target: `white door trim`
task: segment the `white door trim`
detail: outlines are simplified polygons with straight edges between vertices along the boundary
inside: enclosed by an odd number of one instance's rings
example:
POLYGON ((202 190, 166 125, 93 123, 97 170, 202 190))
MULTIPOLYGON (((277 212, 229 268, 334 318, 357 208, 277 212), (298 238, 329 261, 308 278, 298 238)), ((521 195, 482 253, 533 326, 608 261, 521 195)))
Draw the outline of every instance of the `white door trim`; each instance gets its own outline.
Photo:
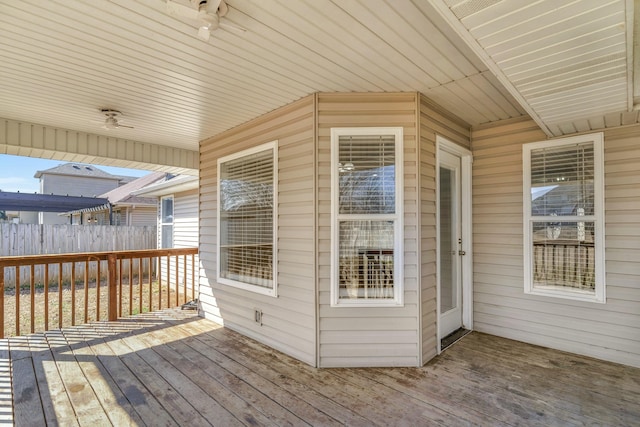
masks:
MULTIPOLYGON (((440 149, 461 158, 461 223, 462 249, 467 253, 462 258, 462 320, 464 328, 473 330, 473 275, 472 240, 472 152, 439 135, 436 135, 436 168, 439 168, 440 161, 439 157, 440 149)), ((440 209, 438 197, 436 197, 436 248, 439 248, 439 235, 440 231, 439 216, 440 209)), ((437 289, 437 322, 440 318, 440 293, 438 284, 437 289)), ((437 326, 437 353, 441 354, 441 338, 439 328, 437 326)), ((439 250, 437 250, 437 266, 436 271, 440 272, 440 257, 439 250)), ((436 179, 436 194, 439 194, 440 179, 436 179)))

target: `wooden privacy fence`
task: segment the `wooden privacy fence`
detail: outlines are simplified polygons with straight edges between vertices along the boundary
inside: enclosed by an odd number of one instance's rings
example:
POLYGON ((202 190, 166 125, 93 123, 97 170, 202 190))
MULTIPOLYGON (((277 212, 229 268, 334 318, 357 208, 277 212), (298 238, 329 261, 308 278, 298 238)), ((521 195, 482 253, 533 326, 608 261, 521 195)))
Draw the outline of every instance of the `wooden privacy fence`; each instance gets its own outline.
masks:
MULTIPOLYGON (((46 225, 0 223, 0 256, 16 256, 100 252, 152 249, 156 248, 157 230, 156 226, 118 226, 94 225, 44 224, 46 225)), ((62 274, 62 280, 66 282, 70 281, 71 271, 70 264, 64 264, 59 272, 57 264, 52 264, 49 270, 49 276, 54 277, 62 274)), ((5 286, 12 286, 15 282, 15 270, 5 272, 5 286)), ((91 262, 88 266, 90 276, 96 276, 96 264, 91 262)), ((76 274, 80 275, 84 274, 84 264, 79 264, 76 268, 76 274)))
POLYGON ((57 324, 58 328, 96 320, 115 320, 120 316, 130 315, 179 305, 195 298, 197 248, 174 248, 165 249, 78 253, 74 254, 42 255, 0 257, 0 338, 10 335, 20 335, 24 330, 31 333, 49 330, 51 324, 57 324), (56 275, 53 281, 49 270, 55 266, 59 272, 67 265, 70 272, 70 281, 63 284, 62 275, 56 275), (7 274, 13 274, 18 285, 11 289, 5 287, 7 274))

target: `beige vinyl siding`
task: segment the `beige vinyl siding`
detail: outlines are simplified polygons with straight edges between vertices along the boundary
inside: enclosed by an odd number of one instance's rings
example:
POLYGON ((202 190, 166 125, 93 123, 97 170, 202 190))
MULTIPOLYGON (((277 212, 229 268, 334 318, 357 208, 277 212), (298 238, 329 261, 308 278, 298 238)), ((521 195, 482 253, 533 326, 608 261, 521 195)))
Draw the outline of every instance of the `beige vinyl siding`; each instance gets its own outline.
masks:
POLYGON ((637 142, 640 137, 640 127, 636 126, 617 130, 605 131, 605 219, 606 305, 523 294, 522 180, 522 144, 546 139, 544 135, 531 120, 510 120, 493 125, 474 129, 472 133, 472 144, 474 159, 473 174, 474 260, 474 325, 476 330, 527 342, 640 367, 640 243, 640 190, 640 149, 637 142))
MULTIPOLYGON (((174 201, 173 248, 189 248, 198 247, 198 189, 173 194, 174 201)), ((195 277, 192 277, 192 260, 190 256, 186 258, 186 278, 184 259, 180 258, 177 266, 179 291, 184 293, 184 285, 186 282, 187 294, 187 300, 191 300, 191 292, 192 282, 196 288, 196 299, 197 297, 199 270, 199 258, 197 254, 193 260, 194 266, 195 277)), ((175 274, 176 270, 175 259, 172 259, 169 271, 170 284, 176 284, 176 278, 175 274)), ((161 258, 161 274, 162 280, 166 280, 167 274, 167 267, 166 258, 161 258)), ((161 245, 160 224, 158 221, 158 249, 161 245)), ((154 221, 159 219, 159 210, 154 210, 154 221)))
POLYGON ((424 96, 420 96, 419 104, 420 120, 419 136, 420 144, 419 158, 420 162, 420 228, 421 316, 422 364, 426 363, 437 354, 437 294, 436 233, 436 181, 437 177, 436 158, 436 135, 440 135, 453 142, 469 149, 470 141, 470 133, 469 126, 461 120, 453 116, 437 106, 424 96))
POLYGON ((418 183, 416 129, 417 117, 417 93, 387 94, 328 94, 320 93, 318 97, 318 249, 319 275, 319 365, 323 367, 344 366, 417 366, 419 362, 419 350, 420 344, 418 314, 419 310, 418 263, 418 183), (331 267, 331 180, 330 133, 332 127, 394 127, 403 126, 404 139, 404 307, 330 307, 331 267))
POLYGON ((194 247, 198 247, 198 190, 196 189, 190 191, 174 194, 174 232, 173 240, 175 248, 194 247))
MULTIPOLYGON (((198 212, 198 189, 174 194, 174 215, 173 244, 175 248, 194 247, 198 247, 198 235, 199 231, 198 212)), ((185 277, 184 264, 179 264, 178 272, 180 277, 186 280, 187 296, 187 300, 191 299, 192 291, 191 293, 192 283, 195 287, 195 297, 198 298, 199 266, 199 256, 195 255, 193 261, 190 256, 187 258, 186 271, 186 278, 185 277), (193 272, 196 277, 192 277, 192 261, 194 267, 193 272)))
POLYGON ((128 217, 126 225, 137 226, 156 225, 157 217, 157 210, 156 206, 145 206, 143 207, 132 207, 128 208, 126 213, 128 217))
POLYGON ((92 177, 76 176, 52 174, 43 174, 41 179, 43 183, 42 194, 51 194, 75 196, 93 197, 97 197, 105 193, 118 187, 118 179, 112 179, 92 177))
POLYGON ((315 96, 310 96, 201 143, 200 152, 200 259, 201 263, 200 296, 205 317, 212 319, 312 365, 316 365, 315 230, 315 139, 314 124, 315 96), (278 172, 277 269, 278 297, 276 298, 216 283, 216 271, 217 159, 274 140, 278 141, 278 172), (254 309, 262 310, 262 326, 254 321, 254 309))

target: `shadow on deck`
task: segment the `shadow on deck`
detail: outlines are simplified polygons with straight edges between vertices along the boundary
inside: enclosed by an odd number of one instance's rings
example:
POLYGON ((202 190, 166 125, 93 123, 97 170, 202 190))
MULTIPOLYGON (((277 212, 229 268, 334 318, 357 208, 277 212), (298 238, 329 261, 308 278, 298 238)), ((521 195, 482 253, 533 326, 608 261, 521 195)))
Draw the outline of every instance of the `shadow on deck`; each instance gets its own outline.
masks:
POLYGON ((223 425, 470 425, 640 425, 640 370, 473 332, 422 368, 316 369, 209 321, 179 310, 167 310, 112 322, 102 322, 0 341, 0 425, 36 426, 45 425, 183 425, 196 426, 223 425))

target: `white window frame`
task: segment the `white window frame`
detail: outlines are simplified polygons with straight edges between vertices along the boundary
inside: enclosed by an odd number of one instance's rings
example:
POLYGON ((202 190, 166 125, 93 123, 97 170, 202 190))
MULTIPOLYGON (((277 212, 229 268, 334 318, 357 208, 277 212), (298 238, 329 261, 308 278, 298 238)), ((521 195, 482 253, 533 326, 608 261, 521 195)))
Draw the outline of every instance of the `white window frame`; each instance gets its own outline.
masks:
POLYGON ((403 245, 404 237, 404 229, 403 225, 404 207, 403 134, 403 127, 353 127, 349 128, 331 128, 331 307, 396 307, 404 305, 404 249, 403 245), (339 137, 351 135, 355 136, 372 135, 395 135, 395 214, 339 214, 339 137), (339 222, 345 220, 394 220, 394 297, 386 299, 339 299, 339 222))
POLYGON ((217 249, 216 253, 217 269, 217 282, 226 285, 268 296, 277 297, 278 286, 277 273, 277 233, 278 203, 278 141, 276 140, 229 155, 219 158, 217 162, 217 220, 217 249), (221 164, 233 160, 268 150, 272 150, 273 162, 273 216, 272 273, 272 287, 268 288, 227 278, 221 277, 220 273, 221 267, 220 246, 221 248, 220 201, 222 200, 220 183, 221 181, 221 164))
POLYGON ((168 248, 172 248, 174 244, 174 239, 175 217, 175 199, 173 195, 162 196, 160 200, 160 207, 159 226, 160 228, 159 233, 160 237, 159 248, 164 248, 163 244, 164 238, 164 225, 172 225, 171 238, 171 246, 168 248), (164 217, 163 207, 165 206, 163 202, 167 199, 172 199, 172 210, 171 215, 172 221, 171 223, 167 223, 163 221, 164 217))
POLYGON ((523 194, 524 274, 524 292, 527 294, 561 298, 582 301, 601 303, 606 303, 604 236, 604 140, 603 133, 594 133, 559 139, 523 144, 523 194), (563 216, 562 218, 568 221, 576 221, 585 220, 594 222, 594 246, 595 292, 574 289, 546 287, 535 287, 533 281, 533 255, 532 251, 533 237, 533 222, 548 221, 549 216, 531 216, 531 151, 536 149, 552 147, 556 148, 566 145, 572 145, 592 142, 594 150, 594 216, 563 216))

